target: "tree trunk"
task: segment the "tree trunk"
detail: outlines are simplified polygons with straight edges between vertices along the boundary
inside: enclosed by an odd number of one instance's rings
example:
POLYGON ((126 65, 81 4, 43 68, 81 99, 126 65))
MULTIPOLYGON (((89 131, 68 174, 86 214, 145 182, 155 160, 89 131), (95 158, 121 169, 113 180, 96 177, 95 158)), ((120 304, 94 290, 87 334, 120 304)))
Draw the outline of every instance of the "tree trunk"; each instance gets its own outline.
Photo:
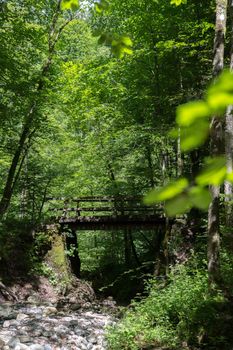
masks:
MULTIPOLYGON (((225 144, 226 162, 227 170, 229 173, 233 171, 233 114, 233 105, 229 105, 226 112, 225 125, 225 144)), ((231 201, 233 200, 233 187, 231 182, 225 181, 224 188, 225 197, 226 219, 226 226, 231 227, 233 223, 233 209, 231 201)), ((233 71, 233 1, 229 0, 230 16, 232 29, 231 34, 231 44, 230 65, 230 70, 233 71)))
MULTIPOLYGON (((212 195, 212 201, 209 208, 208 215, 208 244, 207 253, 208 263, 209 283, 212 285, 219 282, 220 278, 220 263, 219 259, 220 241, 220 233, 219 210, 220 186, 211 186, 210 191, 212 195)), ((222 70, 224 65, 224 46, 226 26, 227 10, 227 0, 216 0, 216 21, 215 34, 214 47, 213 70, 213 76, 217 77, 222 70)), ((223 128, 222 121, 213 116, 211 124, 211 130, 210 153, 211 157, 215 157, 223 154, 223 128)))

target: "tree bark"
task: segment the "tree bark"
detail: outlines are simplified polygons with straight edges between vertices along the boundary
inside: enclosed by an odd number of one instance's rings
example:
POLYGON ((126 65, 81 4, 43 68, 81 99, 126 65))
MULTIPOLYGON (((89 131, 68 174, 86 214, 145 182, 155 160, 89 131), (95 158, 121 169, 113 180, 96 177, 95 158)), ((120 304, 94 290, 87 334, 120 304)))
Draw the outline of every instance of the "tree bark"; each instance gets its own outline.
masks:
MULTIPOLYGON (((208 215, 208 242, 207 253, 208 265, 209 283, 212 285, 220 281, 220 263, 219 259, 220 241, 220 225, 219 208, 220 190, 220 186, 210 186, 210 191, 212 195, 212 201, 209 208, 208 215)), ((222 70, 224 65, 224 47, 226 27, 227 9, 227 0, 216 0, 216 19, 215 34, 214 47, 213 70, 213 76, 217 77, 222 70)), ((221 120, 215 117, 212 118, 210 134, 211 134, 210 149, 210 154, 212 158, 223 154, 223 124, 221 120)))

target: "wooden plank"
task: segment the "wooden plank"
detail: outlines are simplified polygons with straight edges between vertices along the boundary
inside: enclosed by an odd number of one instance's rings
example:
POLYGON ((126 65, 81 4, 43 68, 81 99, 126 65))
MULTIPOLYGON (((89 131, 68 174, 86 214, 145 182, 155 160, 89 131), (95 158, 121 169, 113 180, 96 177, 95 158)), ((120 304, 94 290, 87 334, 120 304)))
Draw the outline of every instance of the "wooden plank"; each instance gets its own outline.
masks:
POLYGON ((119 216, 115 217, 103 216, 97 217, 89 217, 67 218, 62 218, 59 222, 62 227, 67 226, 73 229, 78 230, 100 230, 122 228, 129 227, 152 228, 161 225, 166 225, 166 218, 161 216, 151 216, 139 217, 119 216))
POLYGON ((141 196, 84 196, 82 197, 69 198, 63 197, 48 197, 47 196, 46 201, 58 201, 77 202, 106 202, 125 201, 141 201, 143 197, 141 196))
POLYGON ((113 212, 117 211, 130 212, 142 212, 140 211, 147 212, 151 211, 156 212, 160 212, 164 210, 162 208, 146 207, 133 207, 129 208, 125 207, 124 208, 104 207, 98 207, 100 208, 92 207, 80 207, 76 208, 72 207, 74 208, 50 208, 47 210, 52 211, 59 211, 76 212, 74 211, 87 212, 91 211, 94 212, 113 212))

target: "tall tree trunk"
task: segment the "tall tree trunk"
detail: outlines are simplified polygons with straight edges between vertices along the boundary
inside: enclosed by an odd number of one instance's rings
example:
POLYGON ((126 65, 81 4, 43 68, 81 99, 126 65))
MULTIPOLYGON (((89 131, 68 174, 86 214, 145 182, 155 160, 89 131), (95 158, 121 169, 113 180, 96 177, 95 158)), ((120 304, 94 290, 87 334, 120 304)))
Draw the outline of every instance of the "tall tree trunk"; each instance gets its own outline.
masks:
MULTIPOLYGON (((220 281, 220 263, 219 259, 220 241, 220 233, 219 210, 220 186, 211 186, 210 189, 212 196, 212 201, 209 208, 208 215, 208 244, 207 253, 208 263, 209 283, 211 285, 220 281)), ((227 8, 227 0, 216 0, 216 21, 215 34, 214 47, 213 70, 213 76, 217 77, 222 70, 224 65, 224 45, 226 28, 227 8)), ((213 157, 220 156, 223 152, 223 124, 221 120, 213 116, 211 124, 211 131, 210 154, 213 157)))
POLYGON ((13 193, 16 178, 18 177, 24 161, 26 155, 29 149, 27 146, 27 142, 29 141, 32 130, 34 126, 34 122, 36 118, 36 113, 39 96, 44 87, 45 78, 49 72, 52 61, 52 58, 54 54, 56 44, 65 26, 73 19, 71 18, 66 21, 57 29, 57 24, 59 16, 60 10, 60 4, 61 0, 59 0, 57 6, 56 10, 53 17, 49 35, 49 42, 48 57, 45 63, 42 68, 40 76, 36 85, 36 91, 33 102, 30 107, 29 111, 25 118, 20 137, 14 154, 12 160, 8 173, 1 200, 0 201, 0 222, 8 210, 13 193))
MULTIPOLYGON (((233 114, 233 105, 229 105, 226 112, 225 125, 225 144, 226 162, 227 170, 229 173, 233 171, 233 114)), ((232 226, 233 222, 233 209, 231 201, 233 200, 233 187, 231 182, 225 181, 224 188, 225 197, 226 219, 226 223, 228 227, 232 226)), ((233 71, 233 1, 229 0, 229 4, 231 24, 232 29, 231 30, 231 44, 230 65, 230 70, 233 71)))

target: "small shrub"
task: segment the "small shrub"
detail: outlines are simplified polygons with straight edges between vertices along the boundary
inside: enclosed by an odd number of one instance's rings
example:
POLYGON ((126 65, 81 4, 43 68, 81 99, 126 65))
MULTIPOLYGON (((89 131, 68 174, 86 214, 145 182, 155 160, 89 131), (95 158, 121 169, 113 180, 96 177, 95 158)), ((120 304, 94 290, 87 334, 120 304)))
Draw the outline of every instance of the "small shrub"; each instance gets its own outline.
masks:
POLYGON ((108 339, 109 349, 114 350, 124 349, 127 350, 137 350, 146 348, 146 346, 166 346, 170 349, 181 349, 185 346, 196 346, 203 349, 207 346, 215 348, 227 349, 228 340, 226 335, 222 330, 226 329, 224 317, 226 309, 226 302, 222 296, 218 291, 215 295, 209 294, 208 287, 208 277, 205 268, 200 268, 201 264, 194 259, 191 263, 179 266, 174 268, 168 277, 167 281, 163 284, 155 280, 151 280, 149 285, 150 293, 147 298, 138 302, 134 302, 121 321, 116 327, 111 328, 108 334, 108 339))

